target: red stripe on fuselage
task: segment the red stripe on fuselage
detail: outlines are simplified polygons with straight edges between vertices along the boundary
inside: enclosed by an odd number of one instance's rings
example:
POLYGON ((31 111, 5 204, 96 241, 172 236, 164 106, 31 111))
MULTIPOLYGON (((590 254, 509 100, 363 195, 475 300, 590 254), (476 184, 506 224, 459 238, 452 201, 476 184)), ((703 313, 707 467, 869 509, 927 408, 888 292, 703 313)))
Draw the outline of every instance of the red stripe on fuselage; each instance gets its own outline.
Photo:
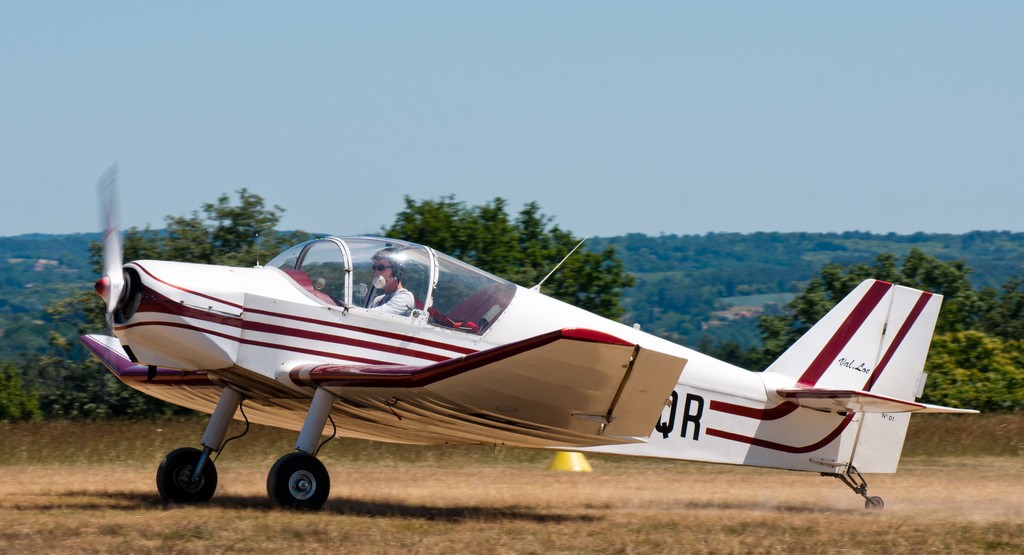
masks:
POLYGON ((415 337, 403 334, 333 322, 325 321, 304 317, 254 309, 246 309, 249 313, 262 315, 322 326, 365 334, 449 351, 461 354, 471 354, 478 350, 427 339, 415 337))
MULTIPOLYGON (((437 362, 451 358, 451 356, 357 339, 351 337, 247 320, 237 316, 211 310, 205 310, 174 301, 144 285, 145 295, 136 313, 149 313, 164 314, 201 321, 244 330, 273 334, 304 340, 317 341, 350 346, 416 358, 432 362, 437 362)), ((405 343, 438 349, 459 355, 475 353, 473 349, 397 333, 320 320, 282 313, 253 309, 249 309, 205 295, 198 295, 204 298, 239 308, 244 312, 384 338, 405 343)), ((371 364, 384 362, 366 358, 249 340, 244 340, 225 334, 187 324, 181 324, 174 327, 210 334, 251 345, 264 346, 309 354, 318 353, 340 359, 371 364)), ((118 326, 118 329, 127 329, 141 325, 172 325, 166 322, 143 322, 134 324, 118 326)), ((181 291, 197 294, 184 288, 175 286, 157 278, 147 271, 146 273, 161 283, 181 291)))
POLYGON ((158 277, 140 264, 136 262, 133 264, 144 272, 154 280, 167 286, 180 291, 232 307, 240 310, 244 308, 242 305, 220 299, 216 297, 179 286, 166 281, 158 277))
MULTIPOLYGON (((371 350, 382 350, 380 343, 325 333, 301 330, 270 324, 245 321, 242 326, 244 330, 290 337, 294 337, 305 340, 338 344, 371 350)), ((396 346, 386 346, 385 352, 437 362, 449 359, 451 356, 437 354, 396 346)))
POLYGON ((832 431, 820 440, 812 444, 803 446, 794 446, 743 435, 711 428, 706 429, 706 433, 711 436, 752 445, 758 447, 794 454, 809 453, 825 447, 841 435, 853 420, 854 413, 848 413, 841 423, 832 431))
MULTIPOLYGON (((289 314, 255 309, 175 285, 157 277, 137 263, 134 264, 155 280, 174 289, 232 307, 252 314, 256 314, 302 322, 373 335, 450 351, 462 354, 469 354, 477 350, 427 339, 419 338, 392 332, 318 320, 289 314)), ((171 300, 146 286, 147 291, 166 300, 171 304, 177 305, 182 304, 171 300)), ((216 313, 198 312, 202 314, 209 314, 202 319, 210 320, 216 313)), ((188 317, 197 317, 194 312, 188 317)))
POLYGON ((794 403, 784 402, 770 409, 765 409, 743 406, 716 400, 711 400, 709 406, 711 410, 733 415, 765 421, 779 419, 795 411, 800 406, 794 403))
POLYGON ((364 364, 394 364, 394 363, 377 359, 365 358, 334 352, 311 349, 241 338, 212 330, 180 322, 149 321, 119 327, 118 330, 140 327, 147 327, 154 326, 181 329, 218 337, 242 344, 273 349, 318 356, 364 364))

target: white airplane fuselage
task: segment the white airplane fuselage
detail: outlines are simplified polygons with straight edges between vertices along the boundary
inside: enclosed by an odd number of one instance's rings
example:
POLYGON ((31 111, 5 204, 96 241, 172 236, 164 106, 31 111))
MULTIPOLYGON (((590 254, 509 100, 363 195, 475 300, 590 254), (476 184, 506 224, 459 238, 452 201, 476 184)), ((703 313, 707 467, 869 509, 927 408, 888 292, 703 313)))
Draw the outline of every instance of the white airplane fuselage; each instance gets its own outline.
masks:
MULTIPOLYGON (((215 379, 245 383, 248 388, 276 398, 273 404, 247 408, 252 421, 299 430, 304 414, 300 408, 313 393, 293 369, 329 364, 354 366, 383 364, 421 366, 505 345, 551 331, 569 328, 596 330, 687 361, 673 396, 681 406, 665 409, 661 426, 684 427, 683 403, 697 394, 762 407, 771 400, 761 376, 631 327, 607 319, 520 286, 501 315, 482 335, 432 325, 427 312, 419 309, 406 317, 379 313, 359 307, 330 306, 300 286, 278 268, 237 268, 154 261, 136 261, 125 266, 141 278, 143 290, 136 311, 116 328, 116 336, 139 364, 187 371, 207 372, 215 379), (293 407, 281 400, 285 388, 297 398, 293 407), (668 420, 678 412, 675 423, 668 420)), ((437 432, 394 434, 357 422, 341 424, 338 434, 383 441, 421 443, 458 441, 555 448, 561 444, 508 435, 490 439, 471 433, 456 435, 437 432)), ((212 412, 217 400, 215 393, 199 388, 153 388, 146 392, 204 412, 212 412)), ((661 450, 642 454, 702 460, 729 460, 736 455, 694 453, 682 457, 677 446, 666 444, 661 450)), ((665 434, 654 432, 654 443, 664 443, 665 434)), ((709 418, 696 424, 707 426, 709 418)), ((697 430, 690 426, 691 437, 697 430)))

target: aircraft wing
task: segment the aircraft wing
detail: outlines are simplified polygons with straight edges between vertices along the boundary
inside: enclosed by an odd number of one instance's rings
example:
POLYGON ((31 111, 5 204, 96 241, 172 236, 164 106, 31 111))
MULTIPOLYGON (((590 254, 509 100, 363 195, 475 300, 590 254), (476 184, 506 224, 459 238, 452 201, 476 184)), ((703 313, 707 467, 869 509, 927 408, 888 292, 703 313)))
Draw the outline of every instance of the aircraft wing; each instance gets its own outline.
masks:
POLYGON ((863 391, 816 388, 785 388, 776 390, 778 394, 789 401, 803 407, 826 412, 900 413, 905 412, 934 413, 979 413, 975 410, 953 408, 910 401, 863 391))
POLYGON ((223 387, 230 385, 247 397, 246 417, 255 423, 300 430, 315 388, 326 388, 339 398, 330 410, 339 435, 372 440, 414 444, 477 443, 532 447, 586 446, 640 442, 651 434, 687 360, 644 348, 604 333, 581 329, 565 329, 426 366, 372 365, 318 365, 295 367, 274 379, 240 367, 194 372, 146 366, 131 362, 116 338, 96 335, 83 336, 80 341, 124 383, 147 394, 185 407, 211 413, 223 387))
POLYGON ((637 346, 604 333, 585 329, 563 329, 517 342, 422 367, 318 365, 293 368, 288 375, 295 384, 322 387, 359 406, 382 396, 393 400, 391 408, 398 417, 427 419, 432 415, 461 422, 452 426, 468 433, 475 426, 500 428, 504 432, 553 439, 571 444, 619 443, 636 441, 651 434, 687 360, 637 346))

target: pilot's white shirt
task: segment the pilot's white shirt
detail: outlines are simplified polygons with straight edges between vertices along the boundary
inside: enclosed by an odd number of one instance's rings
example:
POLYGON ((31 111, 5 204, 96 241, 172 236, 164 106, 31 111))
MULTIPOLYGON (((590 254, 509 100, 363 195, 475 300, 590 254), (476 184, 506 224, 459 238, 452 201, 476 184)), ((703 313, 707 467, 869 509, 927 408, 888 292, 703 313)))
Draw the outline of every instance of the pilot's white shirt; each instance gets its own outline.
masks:
POLYGON ((369 304, 367 308, 378 310, 385 313, 394 314, 404 316, 409 315, 414 308, 414 296, 410 291, 404 288, 401 288, 390 294, 382 294, 375 297, 369 304))

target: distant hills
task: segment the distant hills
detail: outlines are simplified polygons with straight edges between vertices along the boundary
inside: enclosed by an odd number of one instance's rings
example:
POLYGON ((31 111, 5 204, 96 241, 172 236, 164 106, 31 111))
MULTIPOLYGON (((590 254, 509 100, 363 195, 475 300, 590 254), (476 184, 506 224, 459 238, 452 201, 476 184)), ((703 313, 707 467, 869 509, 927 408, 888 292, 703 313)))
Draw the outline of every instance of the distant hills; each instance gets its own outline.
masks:
MULTIPOLYGON (((785 303, 829 262, 847 265, 871 261, 882 252, 904 255, 915 247, 942 260, 964 260, 973 271, 971 278, 975 286, 1000 286, 1010 277, 1024 272, 1024 233, 979 231, 963 234, 875 234, 860 232, 834 233, 712 233, 704 235, 668 235, 650 236, 639 234, 589 239, 586 248, 599 249, 613 245, 628 271, 636 277, 637 285, 623 293, 627 323, 639 322, 645 330, 688 343, 733 340, 748 346, 757 342, 756 315, 785 303)), ((0 358, 6 358, 23 343, 44 340, 48 332, 41 315, 48 304, 75 291, 90 287, 93 281, 88 245, 99 238, 98 233, 65 235, 36 234, 0 238, 0 331, 3 339, 0 358)))
POLYGON ((902 257, 915 248, 941 260, 962 260, 972 269, 971 280, 974 287, 1000 287, 1010 277, 1024 272, 1024 233, 979 231, 962 234, 874 234, 863 232, 829 233, 711 233, 704 235, 669 235, 651 236, 636 234, 592 240, 590 248, 614 246, 625 266, 637 279, 637 285, 623 294, 628 323, 637 322, 648 331, 690 344, 731 340, 747 347, 759 343, 756 316, 773 305, 784 304, 828 263, 850 265, 872 261, 880 254, 891 253, 902 257))
POLYGON ((70 289, 86 285, 97 279, 91 275, 88 247, 91 241, 99 240, 99 233, 88 234, 56 235, 34 234, 0 238, 0 317, 13 313, 39 311, 55 299, 66 295, 70 289))

